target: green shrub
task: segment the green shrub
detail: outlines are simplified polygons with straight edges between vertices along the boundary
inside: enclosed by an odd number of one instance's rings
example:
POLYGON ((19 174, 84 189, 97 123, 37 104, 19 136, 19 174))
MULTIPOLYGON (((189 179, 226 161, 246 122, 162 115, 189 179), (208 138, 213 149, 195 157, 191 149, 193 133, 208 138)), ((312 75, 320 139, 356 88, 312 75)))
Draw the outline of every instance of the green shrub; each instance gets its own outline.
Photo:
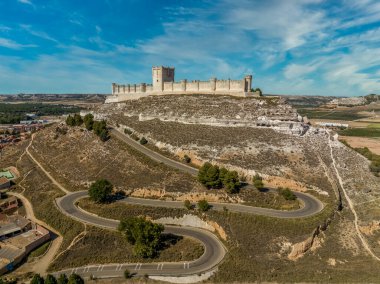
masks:
POLYGON ((126 279, 130 279, 132 276, 131 272, 127 269, 124 271, 124 278, 126 279))
POLYGON ((211 209, 211 205, 204 199, 199 201, 198 200, 197 206, 199 211, 204 212, 209 211, 207 210, 211 209))
POLYGON ((190 201, 189 200, 185 200, 184 203, 184 207, 189 210, 191 210, 193 207, 190 201))
POLYGON ((130 135, 132 134, 132 131, 127 128, 125 128, 124 131, 125 134, 130 135))
POLYGON ((150 221, 142 217, 127 217, 129 218, 122 219, 117 229, 125 235, 128 242, 134 246, 133 250, 135 255, 146 258, 150 258, 154 257, 158 254, 158 250, 161 248, 161 235, 164 230, 164 226, 161 224, 157 224, 150 221))
POLYGON ((69 278, 67 283, 70 284, 84 284, 84 280, 78 275, 74 273, 72 274, 71 274, 69 278))
POLYGON ((74 118, 70 115, 68 115, 66 119, 66 124, 69 126, 74 126, 75 124, 74 118))
POLYGON ((49 274, 47 276, 46 275, 45 284, 57 284, 57 280, 56 279, 53 275, 49 274))
POLYGON ((30 280, 30 284, 44 284, 44 280, 43 277, 40 276, 40 274, 34 274, 34 275, 31 281, 30 280))
POLYGON ((108 180, 104 179, 100 179, 95 182, 91 185, 89 189, 89 193, 90 199, 96 202, 97 203, 103 203, 110 199, 109 198, 112 192, 113 186, 108 180))
POLYGON ((252 182, 253 180, 253 185, 259 190, 263 188, 264 186, 264 184, 262 180, 263 180, 261 176, 258 174, 257 174, 253 177, 252 182))
POLYGON ((191 158, 187 155, 184 155, 183 159, 186 163, 190 163, 191 162, 191 158))
POLYGON ((140 144, 143 145, 147 144, 148 142, 146 138, 144 137, 143 136, 140 140, 140 144))
POLYGON ((94 116, 90 113, 88 114, 86 114, 83 119, 86 129, 91 131, 93 128, 94 120, 94 116))
POLYGON ((280 195, 284 197, 286 200, 293 201, 297 199, 297 196, 288 188, 283 188, 279 187, 278 190, 280 195))
POLYGON ((66 275, 65 274, 61 274, 58 278, 57 280, 57 284, 66 284, 68 283, 68 279, 66 275))
POLYGON ((219 171, 219 167, 215 166, 210 163, 206 162, 200 169, 198 173, 198 180, 208 188, 221 188, 222 184, 220 178, 219 171))

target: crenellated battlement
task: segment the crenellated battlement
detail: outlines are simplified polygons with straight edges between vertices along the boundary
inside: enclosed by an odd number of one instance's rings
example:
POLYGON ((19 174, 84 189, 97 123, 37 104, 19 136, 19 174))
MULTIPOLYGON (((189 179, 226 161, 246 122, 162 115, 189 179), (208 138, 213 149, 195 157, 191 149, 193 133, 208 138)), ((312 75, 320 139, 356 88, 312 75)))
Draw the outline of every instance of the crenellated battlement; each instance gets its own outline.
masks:
POLYGON ((154 95, 181 94, 216 94, 238 96, 242 97, 253 96, 259 96, 259 93, 255 92, 251 92, 252 79, 252 75, 247 75, 241 80, 233 80, 229 79, 225 80, 219 80, 216 78, 212 78, 207 81, 202 81, 198 80, 188 81, 184 79, 178 82, 174 81, 175 68, 159 66, 160 67, 152 67, 152 84, 140 83, 142 84, 132 84, 122 85, 114 83, 112 85, 112 96, 110 96, 106 99, 106 103, 120 102, 126 100, 137 99, 145 96, 154 95))

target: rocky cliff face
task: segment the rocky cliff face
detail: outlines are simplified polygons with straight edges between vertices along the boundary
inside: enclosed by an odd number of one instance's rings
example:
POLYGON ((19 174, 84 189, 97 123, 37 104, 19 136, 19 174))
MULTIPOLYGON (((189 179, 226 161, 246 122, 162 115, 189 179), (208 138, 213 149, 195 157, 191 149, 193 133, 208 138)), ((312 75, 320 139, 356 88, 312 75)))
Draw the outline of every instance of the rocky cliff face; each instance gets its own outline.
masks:
POLYGON ((184 123, 185 124, 200 124, 214 126, 245 127, 274 127, 281 131, 287 131, 291 133, 301 134, 303 130, 301 123, 302 119, 292 107, 286 103, 284 99, 276 97, 240 98, 226 96, 204 95, 169 95, 167 96, 151 96, 137 100, 114 104, 108 104, 101 107, 100 111, 104 116, 109 116, 116 112, 124 116, 131 117, 136 116, 141 121, 145 121, 157 119, 163 121, 184 123))

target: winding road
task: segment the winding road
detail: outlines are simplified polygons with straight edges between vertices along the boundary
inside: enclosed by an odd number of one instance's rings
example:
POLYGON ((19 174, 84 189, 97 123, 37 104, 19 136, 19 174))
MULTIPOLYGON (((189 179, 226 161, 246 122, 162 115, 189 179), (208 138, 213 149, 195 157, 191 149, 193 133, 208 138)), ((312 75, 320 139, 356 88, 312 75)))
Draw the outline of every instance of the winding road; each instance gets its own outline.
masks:
MULTIPOLYGON (((202 229, 189 227, 165 225, 165 233, 169 233, 194 238, 201 242, 204 246, 204 254, 199 258, 193 261, 186 262, 166 263, 130 263, 120 264, 120 263, 101 265, 102 264, 88 265, 59 271, 54 273, 56 275, 63 273, 67 274, 76 273, 86 277, 122 277, 125 269, 140 275, 181 276, 198 274, 212 270, 222 261, 226 253, 226 250, 221 241, 212 233, 202 229)), ((87 191, 70 192, 55 180, 31 154, 28 147, 26 152, 32 159, 45 173, 66 195, 60 198, 56 199, 56 204, 59 210, 64 214, 80 222, 107 229, 116 230, 119 221, 110 219, 103 218, 78 208, 75 203, 80 199, 87 197, 87 191)), ((292 211, 285 211, 247 206, 239 204, 223 203, 211 203, 213 210, 223 210, 226 208, 231 211, 252 214, 256 214, 280 218, 296 218, 307 217, 318 213, 323 209, 323 205, 319 200, 312 196, 304 193, 296 192, 297 197, 301 200, 303 207, 300 209, 292 211)), ((145 147, 118 131, 114 129, 111 132, 113 136, 123 141, 152 159, 193 175, 197 174, 198 170, 163 156, 145 147)), ((128 197, 118 201, 145 206, 162 207, 183 208, 183 202, 179 201, 172 201, 154 200, 128 197)))
MULTIPOLYGON (((191 227, 184 227, 165 225, 165 229, 164 233, 179 235, 194 238, 201 242, 204 246, 204 254, 196 260, 187 262, 165 263, 146 263, 124 264, 114 264, 85 266, 74 269, 69 269, 58 272, 56 274, 64 273, 69 274, 73 272, 86 276, 107 277, 112 277, 121 276, 126 268, 133 273, 142 275, 146 274, 151 275, 168 275, 172 276, 191 275, 201 273, 209 270, 217 266, 223 260, 226 251, 223 245, 215 235, 205 230, 191 227)), ((57 200, 57 206, 63 213, 78 221, 95 226, 113 230, 116 230, 119 223, 119 220, 106 219, 84 211, 78 208, 75 204, 77 200, 88 196, 86 191, 82 191, 69 194, 57 200)))

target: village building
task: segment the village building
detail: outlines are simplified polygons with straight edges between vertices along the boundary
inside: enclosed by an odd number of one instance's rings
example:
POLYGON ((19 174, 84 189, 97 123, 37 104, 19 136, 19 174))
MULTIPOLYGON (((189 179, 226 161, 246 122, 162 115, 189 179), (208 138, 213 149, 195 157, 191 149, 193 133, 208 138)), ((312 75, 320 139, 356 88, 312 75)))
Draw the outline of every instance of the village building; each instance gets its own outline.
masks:
POLYGON ((0 177, 0 190, 2 190, 7 189, 11 187, 11 182, 8 178, 4 177, 0 177))

